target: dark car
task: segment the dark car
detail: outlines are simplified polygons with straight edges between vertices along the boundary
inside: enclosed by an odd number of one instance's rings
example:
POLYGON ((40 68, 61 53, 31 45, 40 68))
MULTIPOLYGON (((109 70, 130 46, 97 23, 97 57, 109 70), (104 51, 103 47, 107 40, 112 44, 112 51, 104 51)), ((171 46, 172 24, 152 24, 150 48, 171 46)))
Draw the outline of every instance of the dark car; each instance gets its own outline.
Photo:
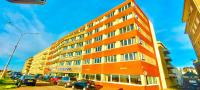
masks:
POLYGON ((104 87, 100 85, 96 85, 94 81, 88 80, 79 80, 81 81, 74 82, 73 87, 71 87, 75 90, 77 89, 90 90, 98 90, 104 87))
POLYGON ((19 87, 23 84, 27 85, 28 86, 35 86, 36 85, 36 81, 37 81, 34 76, 30 75, 24 75, 22 76, 18 79, 16 83, 17 87, 19 87))
POLYGON ((54 85, 57 85, 58 80, 62 79, 60 78, 62 77, 55 76, 51 78, 50 79, 50 83, 54 85))
POLYGON ((73 77, 62 77, 59 81, 58 79, 57 85, 60 85, 66 87, 64 88, 70 87, 74 84, 73 83, 77 81, 77 79, 73 77))
POLYGON ((23 75, 19 72, 13 72, 10 74, 10 78, 13 79, 18 79, 23 75))
POLYGON ((45 81, 50 81, 51 77, 50 75, 46 75, 44 76, 43 76, 42 80, 45 81))

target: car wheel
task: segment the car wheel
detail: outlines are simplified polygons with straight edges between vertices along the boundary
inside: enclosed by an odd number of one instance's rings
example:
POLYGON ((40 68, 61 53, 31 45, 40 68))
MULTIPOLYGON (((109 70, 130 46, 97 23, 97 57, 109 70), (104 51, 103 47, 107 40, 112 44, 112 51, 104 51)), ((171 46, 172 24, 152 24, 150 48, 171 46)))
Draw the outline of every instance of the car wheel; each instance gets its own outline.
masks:
POLYGON ((18 84, 17 82, 17 87, 20 87, 21 86, 21 82, 19 82, 18 84))
POLYGON ((87 90, 84 86, 83 90, 87 90))
POLYGON ((64 86, 66 89, 68 87, 66 83, 64 86))

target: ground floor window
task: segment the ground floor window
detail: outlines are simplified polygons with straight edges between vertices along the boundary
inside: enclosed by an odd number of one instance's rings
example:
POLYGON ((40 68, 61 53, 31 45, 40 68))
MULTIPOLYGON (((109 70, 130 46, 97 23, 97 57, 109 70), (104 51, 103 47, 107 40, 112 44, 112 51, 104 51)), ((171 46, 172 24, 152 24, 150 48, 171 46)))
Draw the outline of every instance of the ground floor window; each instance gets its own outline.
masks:
POLYGON ((101 74, 96 74, 96 79, 97 81, 101 81, 101 74))
POLYGON ((147 77, 147 84, 157 84, 157 80, 156 77, 148 76, 147 77))
POLYGON ((130 83, 133 84, 141 84, 141 79, 140 75, 130 75, 130 83))
POLYGON ((112 82, 119 82, 119 75, 112 75, 112 82))
POLYGON ((120 75, 120 82, 125 83, 129 83, 129 76, 127 75, 120 75))

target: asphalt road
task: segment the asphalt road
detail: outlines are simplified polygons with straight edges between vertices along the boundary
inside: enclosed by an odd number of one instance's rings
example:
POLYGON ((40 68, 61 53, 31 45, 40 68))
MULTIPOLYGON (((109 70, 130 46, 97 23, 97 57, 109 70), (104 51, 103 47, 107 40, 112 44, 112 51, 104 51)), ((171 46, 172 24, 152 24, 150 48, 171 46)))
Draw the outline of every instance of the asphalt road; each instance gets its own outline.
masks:
POLYGON ((26 86, 24 85, 18 88, 12 89, 13 90, 73 90, 70 88, 65 88, 62 86, 56 86, 58 85, 51 86, 49 82, 39 81, 37 81, 36 86, 26 86))
POLYGON ((61 86, 22 86, 22 87, 14 89, 12 90, 73 90, 70 88, 65 88, 61 86))

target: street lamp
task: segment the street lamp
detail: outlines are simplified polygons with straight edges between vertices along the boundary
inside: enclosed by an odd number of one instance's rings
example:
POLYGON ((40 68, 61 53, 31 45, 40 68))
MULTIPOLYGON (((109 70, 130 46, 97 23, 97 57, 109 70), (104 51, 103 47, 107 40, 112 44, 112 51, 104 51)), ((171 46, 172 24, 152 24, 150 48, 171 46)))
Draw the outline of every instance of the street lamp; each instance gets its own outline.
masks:
POLYGON ((19 44, 19 43, 23 37, 24 35, 31 34, 40 34, 38 33, 24 33, 17 27, 11 22, 8 22, 8 24, 16 28, 16 31, 17 29, 20 33, 20 36, 11 54, 7 63, 4 68, 4 69, 0 78, 3 78, 4 77, 7 70, 8 66, 9 65, 16 50, 19 44))

